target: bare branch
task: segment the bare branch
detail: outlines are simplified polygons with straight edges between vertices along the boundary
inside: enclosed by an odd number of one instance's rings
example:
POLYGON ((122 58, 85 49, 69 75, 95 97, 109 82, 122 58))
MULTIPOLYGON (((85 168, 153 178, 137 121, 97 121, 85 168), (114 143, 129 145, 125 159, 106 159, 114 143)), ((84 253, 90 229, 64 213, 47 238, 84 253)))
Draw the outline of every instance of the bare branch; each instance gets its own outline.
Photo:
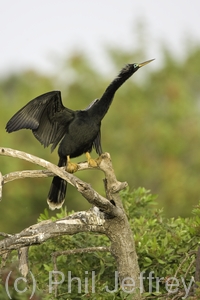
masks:
MULTIPOLYGON (((140 289, 139 270, 133 235, 118 192, 122 189, 127 186, 126 182, 122 183, 117 181, 109 154, 105 153, 99 157, 97 169, 103 170, 105 177, 104 183, 106 190, 106 195, 107 199, 98 194, 91 186, 71 174, 49 162, 32 155, 16 150, 5 148, 0 148, 0 155, 10 156, 20 158, 39 165, 47 170, 14 172, 3 176, 3 184, 12 180, 27 177, 44 177, 57 175, 72 184, 86 199, 90 203, 96 206, 88 211, 78 212, 59 220, 55 221, 48 220, 34 225, 27 228, 15 235, 6 237, 4 240, 0 241, 0 256, 8 252, 8 251, 17 250, 24 247, 40 244, 51 238, 63 235, 71 235, 82 232, 96 232, 104 234, 110 239, 111 246, 110 250, 116 260, 119 274, 119 280, 128 286, 131 282, 130 277, 134 280, 136 289, 140 289)), ((79 170, 91 169, 86 162, 79 164, 79 170)), ((139 294, 135 299, 141 299, 139 294)))
MULTIPOLYGON (((24 170, 22 171, 18 171, 9 173, 4 175, 3 178, 3 183, 5 184, 15 180, 29 178, 43 178, 52 177, 56 175, 52 172, 47 170, 24 170)), ((64 167, 63 167, 59 169, 62 169, 64 172, 64 167)))
MULTIPOLYGON (((30 154, 21 151, 15 150, 8 148, 0 148, 0 154, 6 156, 10 156, 19 158, 41 166, 47 169, 47 170, 30 171, 26 171, 16 172, 10 174, 6 174, 5 177, 3 175, 3 182, 6 183, 13 180, 21 178, 30 177, 45 177, 52 176, 56 175, 66 180, 77 189, 88 202, 98 207, 106 213, 112 216, 116 216, 121 214, 121 210, 117 207, 116 207, 109 201, 98 193, 88 184, 84 182, 75 176, 65 171, 64 168, 60 168, 57 166, 49 162, 30 154)), ((110 161, 110 157, 108 154, 104 154, 104 158, 108 158, 110 161)), ((80 165, 80 169, 85 169, 86 167, 85 163, 83 163, 84 167, 80 165)), ((103 160, 101 158, 99 169, 101 169, 101 164, 103 160)), ((110 167, 108 164, 108 170, 110 167)))
MULTIPOLYGON (((60 168, 53 164, 45 160, 30 154, 20 151, 8 148, 4 148, 0 147, 0 155, 9 156, 19 158, 41 166, 48 170, 29 170, 18 172, 13 172, 2 177, 2 182, 4 179, 4 183, 17 179, 29 177, 50 177, 55 175, 55 174, 68 181, 70 184, 74 185, 73 180, 74 175, 67 172, 63 172, 65 171, 64 167, 60 168)), ((111 189, 113 192, 117 192, 127 186, 126 182, 122 183, 117 181, 112 165, 109 153, 104 153, 99 157, 98 162, 98 167, 93 167, 89 166, 87 162, 79 163, 78 168, 79 171, 89 169, 93 169, 97 168, 103 171, 110 183, 111 189)))
POLYGON ((15 157, 17 158, 31 162, 31 163, 39 165, 43 167, 49 171, 66 180, 72 185, 75 186, 74 179, 75 175, 74 177, 73 175, 63 171, 57 166, 45 160, 30 154, 20 151, 8 148, 4 148, 0 147, 0 155, 7 156, 15 157))
POLYGON ((98 232, 105 233, 104 222, 105 224, 104 214, 99 212, 97 214, 94 209, 90 209, 92 210, 77 212, 72 215, 62 219, 55 221, 50 220, 41 222, 25 229, 19 233, 0 241, 0 255, 1 255, 9 250, 17 250, 20 248, 38 244, 42 243, 49 239, 54 237, 68 234, 69 235, 75 234, 81 232, 98 232))
POLYGON ((1 255, 2 260, 1 258, 0 272, 0 277, 2 274, 2 270, 5 266, 6 265, 6 261, 11 251, 6 251, 5 253, 1 255))
POLYGON ((69 255, 85 253, 98 252, 98 251, 101 252, 110 252, 110 247, 86 247, 88 248, 83 248, 68 250, 58 251, 51 253, 52 257, 57 257, 63 255, 69 255))
POLYGON ((26 277, 28 273, 29 269, 28 264, 28 253, 29 247, 24 247, 20 248, 18 252, 19 260, 19 270, 24 277, 26 277))
POLYGON ((0 232, 0 236, 7 237, 11 237, 13 235, 5 233, 4 232, 0 232))

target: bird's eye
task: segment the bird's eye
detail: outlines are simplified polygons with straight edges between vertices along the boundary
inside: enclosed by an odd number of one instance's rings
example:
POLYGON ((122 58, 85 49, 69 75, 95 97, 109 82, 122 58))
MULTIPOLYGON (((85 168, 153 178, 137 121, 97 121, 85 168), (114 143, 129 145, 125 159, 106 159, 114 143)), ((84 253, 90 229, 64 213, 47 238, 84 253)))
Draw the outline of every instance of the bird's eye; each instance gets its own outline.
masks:
POLYGON ((136 63, 134 63, 134 68, 137 68, 138 66, 138 64, 136 63))

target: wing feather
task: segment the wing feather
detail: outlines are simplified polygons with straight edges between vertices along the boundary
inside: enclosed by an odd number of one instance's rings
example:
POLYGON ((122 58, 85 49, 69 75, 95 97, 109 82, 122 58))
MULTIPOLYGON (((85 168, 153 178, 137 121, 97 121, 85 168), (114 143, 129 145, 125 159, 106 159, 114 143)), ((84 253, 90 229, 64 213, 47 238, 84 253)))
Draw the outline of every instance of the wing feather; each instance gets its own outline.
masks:
MULTIPOLYGON (((98 134, 93 143, 93 147, 99 156, 100 155, 103 153, 103 152, 101 144, 101 131, 99 130, 98 134)), ((85 109, 86 110, 90 109, 90 108, 98 102, 99 102, 99 99, 96 99, 92 101, 85 109)))
POLYGON ((101 155, 103 152, 101 144, 101 131, 99 130, 98 134, 93 143, 93 147, 94 147, 98 155, 101 155))
POLYGON ((39 96, 32 100, 17 112, 9 121, 6 126, 7 132, 11 132, 16 131, 22 129, 31 129, 34 135, 40 142, 45 148, 51 144, 52 144, 52 150, 54 149, 65 134, 67 130, 69 123, 73 120, 75 112, 63 106, 61 98, 61 93, 58 91, 52 91, 39 96))

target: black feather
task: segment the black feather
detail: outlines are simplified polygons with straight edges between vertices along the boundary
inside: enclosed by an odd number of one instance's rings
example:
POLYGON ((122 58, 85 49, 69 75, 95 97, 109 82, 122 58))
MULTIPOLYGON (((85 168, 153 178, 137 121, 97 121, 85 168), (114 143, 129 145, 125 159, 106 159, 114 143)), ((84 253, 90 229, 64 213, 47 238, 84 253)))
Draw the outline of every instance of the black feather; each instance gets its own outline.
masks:
MULTIPOLYGON (((142 66, 151 61, 148 61, 141 64, 129 64, 123 68, 119 74, 111 83, 107 88, 100 99, 96 99, 84 110, 80 110, 74 111, 63 106, 61 98, 61 93, 58 91, 54 91, 46 93, 35 98, 17 112, 9 121, 6 126, 7 133, 22 129, 31 129, 34 135, 45 148, 52 144, 51 150, 53 151, 59 143, 58 153, 59 155, 59 161, 58 166, 65 166, 67 163, 67 156, 76 157, 84 153, 90 152, 94 147, 98 155, 102 155, 101 136, 101 122, 108 110, 114 97, 115 93, 120 86, 142 66)), ((48 203, 52 209, 61 207, 65 197, 67 185, 66 181, 56 176, 53 179, 48 198, 48 203)))

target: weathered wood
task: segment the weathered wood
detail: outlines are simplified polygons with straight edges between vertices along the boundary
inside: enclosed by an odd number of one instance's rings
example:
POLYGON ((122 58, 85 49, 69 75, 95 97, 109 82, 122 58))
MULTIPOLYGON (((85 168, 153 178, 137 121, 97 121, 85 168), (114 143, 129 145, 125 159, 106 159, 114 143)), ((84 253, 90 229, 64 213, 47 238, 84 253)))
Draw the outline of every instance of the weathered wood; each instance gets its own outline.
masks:
MULTIPOLYGON (((102 154, 98 160, 98 169, 104 172, 105 176, 106 199, 98 193, 88 184, 84 182, 75 176, 66 172, 64 168, 60 168, 49 162, 35 156, 16 150, 5 148, 0 148, 0 155, 16 157, 44 167, 46 170, 30 170, 15 172, 4 175, 1 181, 2 185, 17 179, 29 177, 49 177, 57 175, 66 180, 78 190, 88 202, 95 206, 89 210, 77 212, 62 219, 54 221, 48 220, 31 226, 18 233, 11 236, 6 236, 0 243, 0 255, 4 255, 7 251, 26 249, 24 252, 21 250, 25 258, 27 247, 40 244, 51 238, 63 235, 72 235, 81 232, 96 232, 107 235, 110 240, 110 250, 116 260, 120 283, 127 286, 127 290, 132 289, 134 284, 134 290, 141 290, 140 274, 133 236, 130 226, 121 201, 119 191, 127 186, 127 182, 119 182, 116 178, 109 153, 102 154), (128 284, 133 285, 128 288, 128 284)), ((86 162, 78 164, 78 170, 84 170, 91 169, 86 162)), ((27 273, 28 259, 26 257, 24 274, 27 273)), ((134 299, 141 299, 141 294, 134 295, 134 299)))

